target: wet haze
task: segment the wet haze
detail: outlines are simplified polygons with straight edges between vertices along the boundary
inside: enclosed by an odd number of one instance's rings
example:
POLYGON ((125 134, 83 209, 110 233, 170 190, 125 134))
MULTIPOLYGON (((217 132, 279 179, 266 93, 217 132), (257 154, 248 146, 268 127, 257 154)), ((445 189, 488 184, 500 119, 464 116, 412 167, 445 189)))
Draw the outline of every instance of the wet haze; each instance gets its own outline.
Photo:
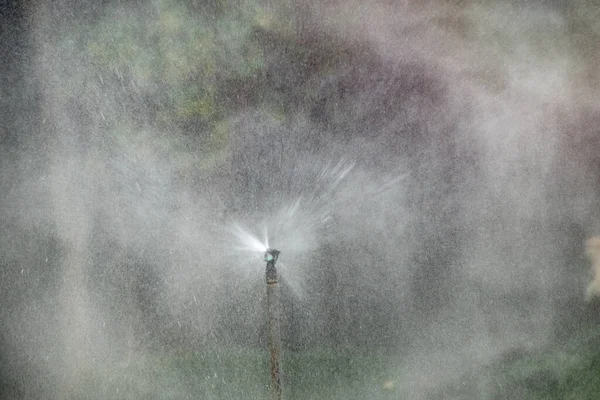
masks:
POLYGON ((4 380, 30 397, 62 396, 85 372, 160 349, 194 349, 218 346, 265 347, 263 245, 279 248, 284 302, 283 342, 292 349, 343 345, 385 350, 398 356, 391 369, 410 364, 413 399, 478 364, 484 364, 507 351, 550 344, 590 318, 582 297, 588 277, 581 253, 584 239, 598 232, 599 167, 600 73, 597 67, 600 27, 597 5, 590 1, 496 1, 308 2, 290 6, 237 1, 232 9, 157 0, 150 2, 28 2, 26 6, 7 6, 0 17, 2 46, 0 181, 1 329, 4 380), (169 91, 188 85, 207 96, 187 103, 169 91), (196 37, 222 44, 218 52, 196 37))

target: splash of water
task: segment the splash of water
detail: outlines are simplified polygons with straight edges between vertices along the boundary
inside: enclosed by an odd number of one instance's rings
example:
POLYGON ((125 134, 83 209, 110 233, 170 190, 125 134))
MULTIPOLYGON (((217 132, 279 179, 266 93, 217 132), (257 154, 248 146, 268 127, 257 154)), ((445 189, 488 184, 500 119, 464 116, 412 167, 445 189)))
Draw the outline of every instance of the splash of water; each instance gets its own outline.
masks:
POLYGON ((230 232, 238 239, 238 245, 234 248, 242 251, 259 252, 264 253, 268 248, 268 236, 266 226, 264 230, 264 241, 262 241, 247 228, 243 226, 239 223, 233 223, 230 228, 230 232))
POLYGON ((262 255, 270 246, 282 250, 288 260, 294 261, 288 266, 280 262, 284 279, 299 297, 303 291, 299 289, 303 280, 301 266, 308 261, 313 253, 325 239, 322 231, 333 221, 332 212, 340 202, 338 195, 343 182, 354 168, 354 164, 340 160, 336 162, 329 161, 324 164, 317 162, 308 163, 314 169, 312 174, 306 175, 306 170, 298 174, 298 179, 291 182, 298 182, 291 187, 287 199, 281 199, 281 206, 274 212, 260 219, 252 221, 232 221, 227 229, 235 242, 233 249, 237 251, 238 265, 258 271, 262 264, 256 261, 258 254, 262 255), (252 268, 256 264, 257 268, 252 268))
MULTIPOLYGON (((308 175, 299 175, 299 185, 290 188, 289 197, 281 199, 281 206, 273 212, 253 220, 237 221, 231 223, 229 229, 236 244, 233 249, 237 251, 235 264, 241 268, 241 275, 252 276, 262 270, 263 263, 259 261, 266 250, 271 247, 282 251, 285 259, 278 262, 282 281, 299 300, 304 297, 306 279, 316 253, 322 245, 330 241, 339 239, 341 235, 352 241, 353 231, 364 229, 366 224, 377 230, 390 223, 388 215, 391 209, 398 213, 398 202, 401 196, 405 174, 397 170, 386 174, 372 175, 367 171, 356 168, 354 163, 329 161, 308 175), (356 221, 360 222, 358 227, 356 221)), ((312 167, 319 167, 316 161, 312 167)))

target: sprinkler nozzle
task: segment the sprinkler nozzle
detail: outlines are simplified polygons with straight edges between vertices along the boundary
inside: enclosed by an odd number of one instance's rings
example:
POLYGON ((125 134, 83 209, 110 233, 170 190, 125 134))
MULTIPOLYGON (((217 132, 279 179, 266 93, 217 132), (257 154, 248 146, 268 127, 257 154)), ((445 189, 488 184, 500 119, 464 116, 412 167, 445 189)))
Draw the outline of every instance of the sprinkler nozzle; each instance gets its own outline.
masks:
POLYGON ((280 251, 279 251, 275 249, 267 249, 264 256, 264 260, 267 262, 273 262, 277 261, 280 251))
POLYGON ((277 284, 278 279, 277 275, 277 271, 275 266, 275 262, 277 261, 280 251, 273 249, 267 249, 264 256, 264 260, 267 262, 266 269, 266 280, 269 285, 277 284))

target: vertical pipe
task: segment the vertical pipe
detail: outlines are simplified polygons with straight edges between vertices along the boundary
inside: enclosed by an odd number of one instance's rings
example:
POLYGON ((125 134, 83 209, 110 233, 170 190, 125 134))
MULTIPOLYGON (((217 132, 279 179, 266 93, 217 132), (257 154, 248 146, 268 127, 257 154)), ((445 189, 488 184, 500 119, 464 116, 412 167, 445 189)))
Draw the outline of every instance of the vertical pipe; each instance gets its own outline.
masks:
POLYGON ((265 256, 265 261, 267 262, 266 271, 267 295, 268 329, 268 342, 270 354, 271 384, 274 400, 282 400, 282 383, 280 363, 281 346, 281 342, 279 322, 279 292, 278 275, 275 265, 280 251, 272 249, 267 249, 265 256))

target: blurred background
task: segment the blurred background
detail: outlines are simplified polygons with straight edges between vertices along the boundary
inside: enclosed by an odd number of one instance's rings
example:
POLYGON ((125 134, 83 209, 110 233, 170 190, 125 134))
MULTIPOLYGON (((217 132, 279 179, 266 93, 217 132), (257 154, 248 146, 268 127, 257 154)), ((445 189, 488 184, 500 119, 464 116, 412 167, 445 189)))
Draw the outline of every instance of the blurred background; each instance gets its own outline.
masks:
POLYGON ((264 268, 261 254, 243 250, 238 228, 246 238, 267 236, 281 253, 285 394, 297 399, 404 398, 410 399, 597 398, 600 382, 585 377, 600 367, 597 303, 583 301, 590 274, 584 251, 584 240, 600 232, 600 105, 600 4, 591 0, 561 1, 353 1, 188 0, 18 1, 0 1, 0 396, 8 399, 193 398, 220 399, 265 398, 268 394, 264 268))

